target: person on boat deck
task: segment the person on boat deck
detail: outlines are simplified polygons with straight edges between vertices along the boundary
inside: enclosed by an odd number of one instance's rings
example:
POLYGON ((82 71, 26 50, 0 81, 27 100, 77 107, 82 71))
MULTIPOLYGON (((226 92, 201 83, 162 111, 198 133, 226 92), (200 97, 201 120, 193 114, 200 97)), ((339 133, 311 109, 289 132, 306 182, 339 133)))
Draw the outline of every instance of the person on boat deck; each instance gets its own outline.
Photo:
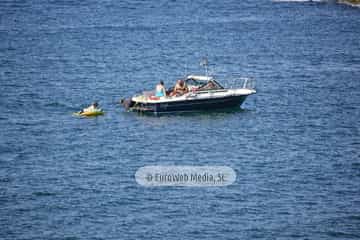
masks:
POLYGON ((214 82, 210 81, 208 83, 200 88, 201 90, 205 90, 216 89, 216 84, 215 86, 214 82))
POLYGON ((169 95, 174 96, 180 96, 188 92, 189 91, 187 86, 184 80, 178 80, 174 88, 172 93, 169 95))
POLYGON ((88 112, 92 112, 98 109, 98 105, 99 106, 97 102, 92 103, 89 107, 83 109, 80 113, 88 112))
POLYGON ((156 84, 156 88, 155 95, 157 97, 165 97, 166 95, 166 90, 164 86, 164 82, 162 81, 161 80, 157 86, 156 84))

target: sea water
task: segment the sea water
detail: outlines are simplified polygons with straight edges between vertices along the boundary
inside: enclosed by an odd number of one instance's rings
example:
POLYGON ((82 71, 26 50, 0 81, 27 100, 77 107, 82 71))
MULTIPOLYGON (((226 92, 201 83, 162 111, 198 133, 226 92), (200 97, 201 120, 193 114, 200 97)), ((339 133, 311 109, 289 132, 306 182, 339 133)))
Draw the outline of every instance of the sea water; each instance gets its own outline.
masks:
POLYGON ((360 9, 332 2, 225 1, 117 1, 113 0, 83 1, 0 1, 0 233, 0 239, 291 239, 360 239, 360 110, 360 9), (168 88, 187 74, 205 74, 199 63, 206 56, 209 62, 209 72, 217 77, 221 83, 228 84, 237 76, 255 78, 257 94, 248 97, 240 109, 180 115, 147 116, 126 112, 118 103, 120 99, 145 90, 152 90, 161 79, 168 88), (221 187, 145 187, 136 183, 135 174, 141 166, 226 166, 236 171, 236 180, 232 185, 221 187), (71 114, 85 107, 97 100, 106 115, 96 118, 76 118, 71 114))

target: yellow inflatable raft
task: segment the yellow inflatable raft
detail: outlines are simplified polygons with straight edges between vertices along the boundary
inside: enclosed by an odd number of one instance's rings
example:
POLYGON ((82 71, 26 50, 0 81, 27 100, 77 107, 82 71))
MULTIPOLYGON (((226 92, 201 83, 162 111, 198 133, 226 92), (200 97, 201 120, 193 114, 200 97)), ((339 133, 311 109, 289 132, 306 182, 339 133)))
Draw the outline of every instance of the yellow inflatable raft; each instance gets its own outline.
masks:
POLYGON ((93 117, 102 115, 105 113, 100 109, 98 109, 93 111, 79 112, 73 113, 73 115, 83 117, 93 117))

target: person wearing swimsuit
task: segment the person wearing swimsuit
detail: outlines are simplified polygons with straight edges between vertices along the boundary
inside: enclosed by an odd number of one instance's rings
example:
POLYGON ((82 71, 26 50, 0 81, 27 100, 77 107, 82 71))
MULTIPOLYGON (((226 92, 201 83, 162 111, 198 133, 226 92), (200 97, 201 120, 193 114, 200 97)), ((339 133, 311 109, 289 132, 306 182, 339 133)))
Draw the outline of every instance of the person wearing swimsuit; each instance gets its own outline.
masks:
POLYGON ((166 90, 164 86, 164 82, 163 81, 159 81, 161 82, 157 85, 156 86, 155 96, 158 97, 165 97, 166 95, 166 90))
POLYGON ((188 92, 189 91, 187 86, 185 82, 183 81, 185 80, 178 80, 173 90, 173 91, 170 96, 180 96, 188 92))

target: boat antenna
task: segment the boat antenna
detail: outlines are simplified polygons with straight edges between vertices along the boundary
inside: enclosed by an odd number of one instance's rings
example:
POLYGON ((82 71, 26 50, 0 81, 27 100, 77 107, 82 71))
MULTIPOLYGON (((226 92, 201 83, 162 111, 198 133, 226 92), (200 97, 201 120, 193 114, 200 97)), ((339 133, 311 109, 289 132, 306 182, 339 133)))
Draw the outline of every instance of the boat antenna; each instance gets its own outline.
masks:
POLYGON ((200 61, 200 66, 203 66, 205 69, 205 74, 207 78, 208 76, 208 59, 209 58, 205 57, 200 61))

